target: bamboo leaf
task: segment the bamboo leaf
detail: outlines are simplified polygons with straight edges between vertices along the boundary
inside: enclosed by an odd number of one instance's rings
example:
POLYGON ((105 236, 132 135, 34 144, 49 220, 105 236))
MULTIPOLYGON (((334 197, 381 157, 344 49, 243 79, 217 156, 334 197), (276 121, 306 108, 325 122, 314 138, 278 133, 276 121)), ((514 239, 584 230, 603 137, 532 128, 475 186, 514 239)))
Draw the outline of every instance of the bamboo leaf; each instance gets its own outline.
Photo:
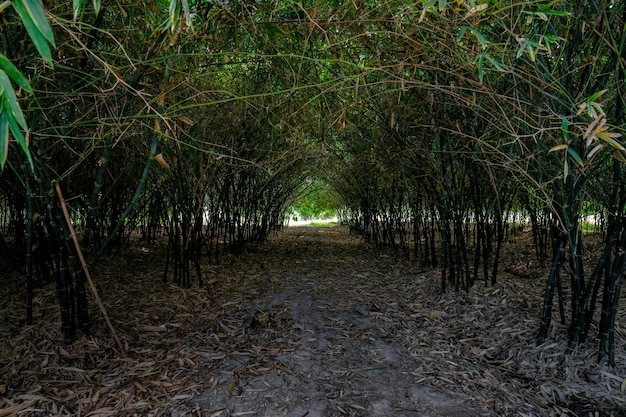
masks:
POLYGON ((189 7, 188 0, 181 0, 182 5, 182 9, 184 13, 185 17, 185 23, 188 27, 192 25, 192 15, 189 7))
POLYGON ((526 40, 522 42, 518 49, 516 53, 516 59, 520 58, 523 54, 528 45, 528 41, 526 40))
POLYGON ((162 167, 166 169, 170 169, 170 165, 166 162, 162 154, 163 153, 160 153, 154 156, 154 160, 162 167))
POLYGON ((15 119, 8 115, 7 121, 8 119, 9 126, 11 133, 22 149, 28 160, 30 168, 34 171, 34 166, 28 143, 25 137, 15 119))
POLYGON ((538 9, 538 13, 543 13, 541 14, 556 16, 565 16, 569 15, 569 13, 564 11, 558 10, 554 10, 546 8, 549 6, 545 6, 538 9))
POLYGON ((0 12, 7 8, 11 5, 11 1, 9 0, 5 0, 4 2, 0 3, 0 12))
POLYGON ((596 145, 587 155, 587 159, 590 161, 593 159, 594 155, 605 147, 605 145, 600 143, 601 144, 596 145))
POLYGON ((486 48, 488 41, 484 35, 480 32, 479 31, 475 31, 475 34, 480 43, 483 48, 486 48))
POLYGON ((565 144, 561 144, 556 146, 555 146, 550 149, 549 152, 554 152, 562 150, 568 149, 569 145, 565 144))
POLYGON ((567 140, 569 139, 569 123, 567 119, 564 115, 561 115, 561 128, 562 134, 564 139, 567 140))
POLYGON ((439 0, 439 10, 442 11, 444 10, 447 4, 447 0, 439 0))
POLYGON ((476 6, 476 5, 473 6, 471 10, 472 13, 478 13, 483 11, 487 9, 488 8, 488 4, 487 3, 483 3, 481 4, 476 6))
POLYGON ((54 48, 55 42, 53 33, 45 14, 43 7, 39 0, 13 0, 17 3, 22 3, 25 8, 30 16, 35 25, 39 31, 43 36, 54 48))
POLYGON ((600 115, 605 116, 605 113, 600 103, 595 102, 591 102, 588 106, 588 109, 590 109, 590 114, 589 112, 590 117, 595 117, 599 114, 600 115))
POLYGON ((82 12, 83 8, 83 1, 81 0, 73 0, 73 15, 74 19, 77 19, 82 12))
POLYGON ((567 147, 567 152, 572 158, 579 166, 584 166, 583 161, 579 154, 571 147, 567 147))
POLYGON ((4 71, 12 80, 22 88, 28 92, 32 92, 32 89, 27 80, 21 73, 12 63, 12 62, 1 53, 0 54, 0 69, 4 71))
POLYGON ((181 9, 179 0, 171 0, 170 3, 169 8, 169 12, 171 24, 170 31, 174 31, 178 24, 179 19, 180 15, 180 9, 181 9))
POLYGON ((626 163, 626 159, 625 155, 621 152, 620 151, 616 151, 613 153, 613 157, 619 161, 619 162, 626 163))
POLYGON ((596 126, 600 121, 602 117, 603 116, 598 116, 590 123, 583 134, 583 139, 587 139, 587 143, 586 146, 590 146, 590 144, 591 140, 589 138, 593 139, 593 135, 590 134, 594 131, 594 130, 596 126))
POLYGON ((506 72, 506 68, 500 63, 493 58, 488 54, 486 54, 485 57, 497 70, 502 72, 506 72))
POLYGON ((185 124, 189 126, 194 126, 195 122, 187 116, 181 115, 182 116, 178 116, 178 119, 185 124))
POLYGON ((53 62, 49 46, 48 41, 38 28, 36 24, 31 17, 28 11, 22 2, 19 0, 12 3, 15 9, 21 17, 23 24, 38 52, 47 63, 52 66, 53 62))
POLYGON ((101 4, 102 0, 93 0, 93 5, 96 17, 99 13, 101 8, 101 4))
POLYGON ((473 27, 467 27, 467 31, 468 29, 477 39, 483 48, 484 49, 488 43, 488 41, 484 35, 473 27))
POLYGON ((603 135, 600 138, 605 142, 615 149, 621 151, 626 151, 626 149, 622 144, 611 137, 610 137, 603 135))
POLYGON ((593 94, 593 95, 588 98, 587 103, 594 102, 605 93, 609 90, 608 89, 604 89, 593 94))
POLYGON ((13 117, 10 119, 14 119, 24 129, 28 128, 21 110, 18 103, 15 93, 8 77, 4 71, 0 69, 0 83, 4 89, 4 95, 0 97, 4 97, 5 110, 10 110, 13 117))
POLYGON ((457 37, 457 41, 459 44, 465 34, 469 27, 467 26, 461 26, 461 27, 459 30, 457 37))

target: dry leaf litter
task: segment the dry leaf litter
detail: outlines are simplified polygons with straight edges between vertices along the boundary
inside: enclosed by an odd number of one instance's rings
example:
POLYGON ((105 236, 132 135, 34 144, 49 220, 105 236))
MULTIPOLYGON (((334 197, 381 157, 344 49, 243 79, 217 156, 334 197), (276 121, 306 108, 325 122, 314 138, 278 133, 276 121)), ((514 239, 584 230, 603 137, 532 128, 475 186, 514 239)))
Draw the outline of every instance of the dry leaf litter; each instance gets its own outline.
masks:
POLYGON ((596 361, 596 339, 565 356, 567 330, 555 312, 549 340, 541 346, 535 346, 547 269, 532 265, 533 255, 523 234, 506 244, 500 283, 491 287, 479 282, 468 292, 440 291, 440 272, 394 258, 393 253, 369 247, 343 228, 288 228, 239 258, 225 258, 221 265, 204 267, 205 288, 184 288, 162 283, 164 247, 142 247, 139 241, 124 253, 104 260, 94 274, 109 315, 128 353, 121 357, 96 307, 91 309, 94 326, 90 335, 81 335, 71 344, 63 343, 54 283, 36 289, 34 325, 24 326, 24 291, 18 274, 3 273, 0 302, 0 416, 35 416, 420 416, 431 417, 492 416, 626 416, 626 315, 620 310, 616 325, 616 368, 596 361))

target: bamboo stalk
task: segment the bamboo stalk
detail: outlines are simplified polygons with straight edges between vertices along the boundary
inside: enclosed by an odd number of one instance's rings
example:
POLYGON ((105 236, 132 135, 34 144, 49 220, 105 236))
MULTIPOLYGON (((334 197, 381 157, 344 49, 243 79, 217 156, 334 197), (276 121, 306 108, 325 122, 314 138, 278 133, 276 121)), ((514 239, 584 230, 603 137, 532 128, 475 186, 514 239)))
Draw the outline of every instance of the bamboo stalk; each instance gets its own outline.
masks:
POLYGON ((74 228, 71 221, 63 195, 58 182, 55 181, 55 187, 66 222, 83 270, 93 294, 106 322, 107 326, 119 349, 122 357, 126 357, 126 354, 124 346, 121 342, 109 318, 105 307, 100 298, 96 287, 93 281, 84 257, 74 228))
POLYGON ((33 217, 33 197, 31 192, 29 179, 27 178, 25 182, 27 196, 27 212, 26 235, 26 263, 25 267, 26 283, 26 323, 31 326, 33 322, 33 290, 32 249, 33 217))

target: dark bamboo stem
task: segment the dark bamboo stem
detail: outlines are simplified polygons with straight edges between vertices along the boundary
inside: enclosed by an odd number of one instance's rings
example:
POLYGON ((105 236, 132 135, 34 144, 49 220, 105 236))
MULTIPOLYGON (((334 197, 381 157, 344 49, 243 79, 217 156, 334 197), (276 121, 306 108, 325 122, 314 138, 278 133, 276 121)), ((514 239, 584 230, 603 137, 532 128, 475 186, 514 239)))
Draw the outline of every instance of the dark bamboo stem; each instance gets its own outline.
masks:
POLYGON ((79 243, 75 230, 73 226, 58 182, 55 182, 55 187, 66 222, 68 228, 81 264, 84 273, 86 277, 93 295, 102 313, 111 334, 120 350, 122 357, 126 356, 124 345, 121 342, 110 320, 106 309, 100 298, 96 287, 93 281, 79 243))

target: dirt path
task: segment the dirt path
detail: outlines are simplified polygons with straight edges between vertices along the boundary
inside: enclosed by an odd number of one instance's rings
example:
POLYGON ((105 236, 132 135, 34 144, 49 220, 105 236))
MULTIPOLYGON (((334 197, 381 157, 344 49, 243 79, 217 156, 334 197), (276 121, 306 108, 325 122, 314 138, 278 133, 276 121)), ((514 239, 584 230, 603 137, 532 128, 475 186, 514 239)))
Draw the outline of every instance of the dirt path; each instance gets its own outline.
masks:
MULTIPOLYGON (((251 316, 270 316, 266 326, 271 327, 273 311, 282 310, 291 320, 290 326, 295 342, 293 347, 277 354, 263 364, 268 371, 262 375, 250 375, 249 370, 258 365, 258 358, 246 355, 231 355, 220 364, 218 371, 220 375, 216 388, 201 394, 200 406, 216 409, 224 408, 228 415, 289 416, 330 416, 353 415, 384 416, 470 416, 489 415, 488 411, 464 395, 419 383, 419 374, 414 373, 422 364, 419 357, 410 353, 407 344, 409 328, 387 320, 386 313, 400 308, 399 301, 404 301, 406 294, 398 294, 398 301, 383 284, 394 279, 392 262, 387 255, 372 258, 359 251, 361 244, 358 240, 333 239, 339 232, 333 229, 301 228, 293 245, 266 265, 271 286, 261 289, 251 316), (232 391, 223 388, 237 384, 232 391)), ((262 339, 266 338, 263 320, 246 322, 247 331, 262 339)), ((273 250, 271 243, 265 250, 273 250)))

